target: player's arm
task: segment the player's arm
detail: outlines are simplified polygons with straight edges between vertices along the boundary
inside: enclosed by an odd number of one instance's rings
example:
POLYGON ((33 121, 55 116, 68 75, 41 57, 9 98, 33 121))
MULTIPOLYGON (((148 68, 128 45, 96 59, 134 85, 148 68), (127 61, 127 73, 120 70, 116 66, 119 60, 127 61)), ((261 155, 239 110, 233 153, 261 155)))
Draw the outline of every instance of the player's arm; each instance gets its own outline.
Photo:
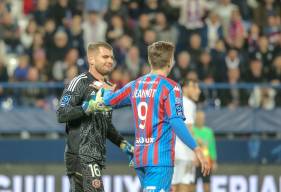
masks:
POLYGON ((122 88, 114 92, 110 90, 106 90, 105 88, 103 96, 104 104, 108 106, 112 106, 116 108, 122 107, 123 106, 130 105, 130 96, 131 92, 132 82, 131 82, 127 84, 122 88))
POLYGON ((73 120, 77 119, 85 115, 85 113, 82 107, 83 98, 85 86, 83 85, 82 80, 79 80, 75 86, 74 82, 71 83, 64 89, 63 94, 60 100, 59 107, 57 110, 57 116, 58 122, 63 123, 73 120))
POLYGON ((179 86, 175 86, 174 88, 170 90, 168 94, 165 98, 164 105, 169 121, 170 124, 176 134, 182 141, 184 143, 193 150, 195 154, 199 160, 201 164, 203 174, 205 175, 209 174, 210 170, 210 166, 207 160, 205 159, 201 150, 197 145, 195 141, 189 131, 189 130, 184 122, 185 118, 183 112, 183 107, 182 94, 181 90, 179 86))
POLYGON ((118 132, 112 122, 112 120, 110 117, 108 120, 108 124, 107 137, 110 141, 120 148, 122 151, 128 155, 130 163, 131 166, 133 162, 132 162, 134 151, 134 147, 118 132))

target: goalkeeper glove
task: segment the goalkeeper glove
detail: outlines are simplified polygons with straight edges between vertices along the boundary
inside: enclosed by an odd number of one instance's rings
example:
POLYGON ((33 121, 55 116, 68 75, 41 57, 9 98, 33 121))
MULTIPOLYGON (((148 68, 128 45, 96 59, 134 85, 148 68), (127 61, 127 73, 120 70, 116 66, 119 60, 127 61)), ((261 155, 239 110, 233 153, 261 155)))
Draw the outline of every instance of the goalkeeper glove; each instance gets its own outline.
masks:
POLYGON ((134 148, 128 141, 124 140, 123 140, 120 145, 120 149, 125 153, 126 153, 129 158, 129 166, 132 167, 134 166, 133 158, 134 156, 134 148))
POLYGON ((112 108, 104 105, 104 102, 102 97, 103 95, 104 89, 100 89, 97 93, 97 94, 91 96, 90 100, 88 101, 84 101, 82 105, 82 107, 85 113, 88 115, 96 111, 108 111, 112 110, 112 108))

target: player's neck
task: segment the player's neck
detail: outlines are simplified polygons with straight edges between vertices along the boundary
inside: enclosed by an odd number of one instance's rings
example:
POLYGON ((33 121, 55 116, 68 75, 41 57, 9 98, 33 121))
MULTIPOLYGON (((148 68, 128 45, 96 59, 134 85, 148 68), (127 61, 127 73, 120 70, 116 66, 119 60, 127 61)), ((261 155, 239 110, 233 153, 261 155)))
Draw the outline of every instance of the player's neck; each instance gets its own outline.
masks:
POLYGON ((105 77, 101 74, 93 67, 91 68, 89 68, 89 73, 95 78, 99 81, 104 82, 105 78, 105 77))
POLYGON ((165 70, 157 69, 152 69, 150 73, 151 74, 161 75, 167 77, 168 76, 167 72, 163 71, 165 70))

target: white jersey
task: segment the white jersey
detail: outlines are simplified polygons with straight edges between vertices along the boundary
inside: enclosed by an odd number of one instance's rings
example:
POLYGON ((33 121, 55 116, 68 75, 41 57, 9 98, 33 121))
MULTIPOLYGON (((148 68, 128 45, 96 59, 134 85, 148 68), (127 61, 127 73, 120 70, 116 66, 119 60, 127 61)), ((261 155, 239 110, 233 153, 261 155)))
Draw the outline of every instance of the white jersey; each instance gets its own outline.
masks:
MULTIPOLYGON (((175 150, 175 159, 178 160, 193 161, 194 157, 194 152, 188 147, 177 137, 176 139, 175 150)), ((196 105, 193 101, 188 98, 184 96, 183 97, 183 104, 184 114, 186 118, 185 123, 186 124, 192 124, 193 126, 194 122, 196 113, 196 105)))

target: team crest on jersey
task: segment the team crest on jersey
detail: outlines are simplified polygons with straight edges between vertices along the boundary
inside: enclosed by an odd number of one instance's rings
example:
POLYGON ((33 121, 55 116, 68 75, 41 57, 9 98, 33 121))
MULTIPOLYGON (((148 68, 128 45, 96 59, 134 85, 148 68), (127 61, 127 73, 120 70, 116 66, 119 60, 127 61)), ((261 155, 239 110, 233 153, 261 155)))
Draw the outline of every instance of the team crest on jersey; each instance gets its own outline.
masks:
POLYGON ((101 181, 98 179, 94 179, 92 182, 92 186, 97 189, 98 188, 102 187, 101 186, 101 181))
POLYGON ((64 107, 69 104, 71 97, 70 95, 64 95, 61 101, 60 106, 63 107, 64 107))

